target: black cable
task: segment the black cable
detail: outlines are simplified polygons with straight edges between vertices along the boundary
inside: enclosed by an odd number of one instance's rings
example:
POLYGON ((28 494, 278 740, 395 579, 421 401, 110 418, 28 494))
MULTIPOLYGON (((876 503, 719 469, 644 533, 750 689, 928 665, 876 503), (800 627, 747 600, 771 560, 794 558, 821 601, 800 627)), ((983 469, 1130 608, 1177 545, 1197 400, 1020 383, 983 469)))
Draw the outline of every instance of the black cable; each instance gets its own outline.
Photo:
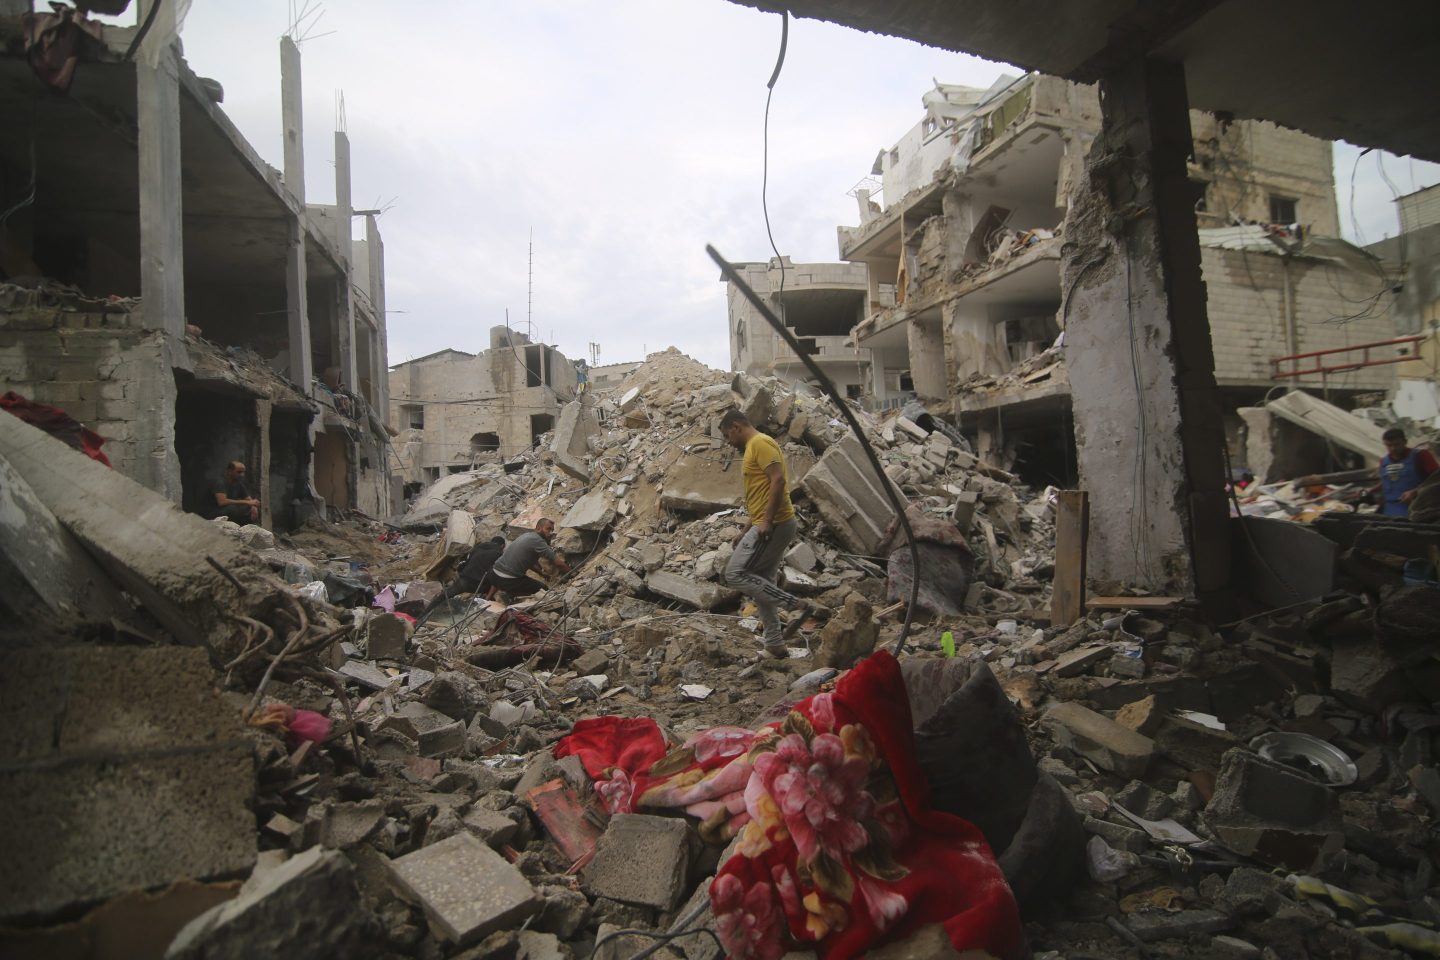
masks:
POLYGON ((842 414, 865 452, 880 484, 895 511, 909 543, 912 566, 911 575, 911 589, 904 622, 893 652, 897 657, 904 652, 918 600, 918 584, 920 573, 918 547, 907 517, 905 507, 848 404, 841 396, 829 377, 809 355, 802 351, 795 338, 776 315, 744 280, 736 269, 711 245, 706 245, 706 252, 720 268, 727 280, 735 285, 801 360, 842 414))
POLYGON ((768 239, 780 269, 780 283, 776 298, 783 311, 783 295, 785 287, 785 267, 773 235, 768 210, 768 139, 769 117, 774 88, 778 80, 785 60, 788 43, 788 11, 782 10, 782 29, 780 45, 776 63, 767 84, 767 94, 762 133, 762 210, 768 239))
POLYGON ((654 939, 656 943, 636 954, 630 960, 642 960, 651 956, 674 940, 705 934, 711 937, 719 947, 723 955, 727 950, 714 931, 704 925, 694 928, 671 932, 650 931, 637 929, 622 929, 613 931, 596 941, 592 952, 597 954, 601 945, 622 936, 641 936, 654 939))
POLYGON ((150 30, 157 15, 163 0, 152 0, 152 4, 144 20, 122 58, 122 62, 128 62, 132 60, 140 45, 150 30))

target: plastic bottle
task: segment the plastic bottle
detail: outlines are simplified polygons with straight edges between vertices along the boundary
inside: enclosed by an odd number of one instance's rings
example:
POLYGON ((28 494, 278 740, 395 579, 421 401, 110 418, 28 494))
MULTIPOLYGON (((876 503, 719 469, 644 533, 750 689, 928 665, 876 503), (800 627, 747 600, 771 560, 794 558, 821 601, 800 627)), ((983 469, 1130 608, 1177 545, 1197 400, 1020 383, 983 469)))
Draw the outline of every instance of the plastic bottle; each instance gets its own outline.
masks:
POLYGON ((954 637, 951 631, 947 630, 942 633, 941 642, 942 650, 945 656, 953 658, 956 651, 954 637))

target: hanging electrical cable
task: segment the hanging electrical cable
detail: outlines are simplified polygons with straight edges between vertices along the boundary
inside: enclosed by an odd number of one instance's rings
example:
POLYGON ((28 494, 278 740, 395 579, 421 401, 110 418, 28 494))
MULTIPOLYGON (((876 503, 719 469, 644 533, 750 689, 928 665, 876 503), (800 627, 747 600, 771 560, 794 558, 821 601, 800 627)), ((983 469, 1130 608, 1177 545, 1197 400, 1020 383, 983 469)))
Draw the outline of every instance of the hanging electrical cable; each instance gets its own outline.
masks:
POLYGON ((762 211, 768 239, 780 270, 780 282, 776 301, 781 302, 784 293, 786 276, 784 263, 773 235, 768 209, 768 139, 770 110, 775 86, 778 80, 785 61, 788 43, 788 11, 782 10, 782 29, 779 49, 775 65, 767 84, 767 94, 762 131, 762 211))
POLYGON ((904 622, 892 652, 898 657, 904 650, 917 605, 920 570, 917 544, 906 514, 905 506, 846 400, 841 397, 833 382, 798 342, 780 319, 745 281, 737 270, 711 245, 706 245, 706 251, 725 276, 760 313, 801 360, 843 416, 862 447, 874 471, 879 485, 891 503, 909 546, 911 565, 911 587, 904 622))

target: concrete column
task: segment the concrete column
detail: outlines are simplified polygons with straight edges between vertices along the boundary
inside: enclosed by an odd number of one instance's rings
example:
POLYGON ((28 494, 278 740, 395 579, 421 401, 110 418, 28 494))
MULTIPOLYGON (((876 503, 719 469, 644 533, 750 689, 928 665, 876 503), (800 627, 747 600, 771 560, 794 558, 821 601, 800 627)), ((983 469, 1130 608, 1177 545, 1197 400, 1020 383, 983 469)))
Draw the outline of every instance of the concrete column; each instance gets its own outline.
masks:
MULTIPOLYGON (((160 53, 157 67, 147 66, 144 55, 136 59, 137 95, 141 294, 146 325, 181 338, 185 324, 184 295, 180 119, 178 63, 173 45, 160 53)), ((173 5, 165 4, 157 14, 156 34, 160 34, 158 19, 173 15, 173 5)), ((140 11, 142 17, 156 0, 142 0, 140 11)))
POLYGON ((255 413, 259 448, 256 462, 258 467, 254 488, 259 493, 260 505, 260 525, 267 529, 274 529, 273 517, 275 506, 272 495, 273 486, 271 482, 272 464, 271 420, 273 405, 270 400, 259 399, 255 400, 255 413))
POLYGON ((290 377, 304 394, 312 393, 313 364, 307 301, 307 271, 304 226, 300 217, 293 216, 287 219, 288 244, 286 267, 286 281, 290 377))
POLYGON ((335 131, 336 212, 335 219, 335 242, 341 258, 342 273, 337 290, 338 359, 342 386, 354 393, 360 395, 356 361, 353 291, 351 220, 352 212, 350 146, 347 135, 342 131, 335 131))
POLYGON ((303 210, 306 198, 303 134, 303 105, 300 52, 297 45, 287 36, 280 39, 284 164, 284 178, 286 185, 303 210))
POLYGON ((907 323, 910 371, 916 394, 925 399, 944 399, 948 394, 946 372, 946 359, 943 327, 940 322, 913 319, 907 323))
POLYGON ((1069 293, 1065 355, 1071 385, 1080 474, 1092 498, 1089 563, 1093 579, 1119 579, 1159 591, 1211 596, 1227 583, 1229 546, 1223 486, 1223 427, 1210 338, 1193 203, 1185 162, 1192 148, 1183 68, 1177 64, 1137 59, 1101 81, 1103 126, 1066 221, 1062 289, 1069 293))
POLYGON ((383 243, 374 214, 366 214, 366 248, 369 262, 367 273, 369 285, 369 294, 376 313, 377 335, 377 348, 371 352, 373 368, 372 382, 376 384, 376 393, 382 416, 388 416, 390 396, 389 392, 388 367, 387 316, 385 300, 385 272, 383 243))

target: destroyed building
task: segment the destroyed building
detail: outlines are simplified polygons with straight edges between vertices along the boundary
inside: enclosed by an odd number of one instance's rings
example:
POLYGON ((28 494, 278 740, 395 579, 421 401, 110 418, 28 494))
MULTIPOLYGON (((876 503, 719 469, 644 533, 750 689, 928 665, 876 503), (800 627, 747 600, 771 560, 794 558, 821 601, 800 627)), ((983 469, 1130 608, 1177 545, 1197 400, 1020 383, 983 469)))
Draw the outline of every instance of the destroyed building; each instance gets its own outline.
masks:
MULTIPOLYGON (((844 396, 857 399, 869 393, 870 363, 866 351, 858 350, 849 339, 852 331, 865 315, 867 276, 863 264, 793 263, 788 256, 766 262, 736 264, 749 287, 764 299, 798 341, 805 355, 820 365, 844 396)), ((802 360, 733 284, 727 283, 728 320, 732 370, 759 376, 776 376, 787 382, 806 381, 811 378, 802 360)))
POLYGON ((1394 275, 1393 315, 1398 334, 1422 337, 1412 347, 1413 360, 1396 366, 1397 382, 1392 406, 1397 416, 1440 429, 1440 386, 1436 382, 1438 349, 1437 332, 1440 328, 1440 183, 1397 198, 1396 202, 1399 224, 1398 235, 1366 246, 1366 250, 1387 263, 1394 275))
MULTIPOLYGON (((854 345, 874 359, 874 396, 890 396, 898 380, 904 395, 948 405, 956 421, 991 461, 1057 482, 1074 482, 1069 385, 1064 364, 1061 262, 1065 220, 1083 163, 1100 125, 1095 89, 1036 74, 1003 79, 988 90, 939 85, 925 96, 926 115, 893 149, 881 153, 873 172, 882 178, 884 207, 860 190, 861 225, 840 228, 840 256, 867 265, 870 288, 868 315, 854 332, 854 345)), ((1260 121, 1220 122, 1212 115, 1191 110, 1194 155, 1189 164, 1214 341, 1216 370, 1235 464, 1244 465, 1243 425, 1234 410, 1258 402, 1278 381, 1272 359, 1391 338, 1394 330, 1384 310, 1356 311, 1354 304, 1388 296, 1389 277, 1376 259, 1338 239, 1329 143, 1260 121)), ((1339 400, 1391 387, 1395 374, 1384 366, 1329 378, 1299 378, 1292 385, 1314 386, 1339 400)), ((1117 378, 1129 363, 1122 349, 1094 361, 1114 365, 1117 378)))
POLYGON ((137 48, 141 27, 102 24, 69 10, 33 15, 0 7, 0 68, 7 76, 0 99, 5 135, 0 140, 0 277, 0 388, 61 409, 103 436, 114 468, 191 511, 206 508, 206 490, 233 458, 245 462, 267 526, 289 528, 319 503, 381 517, 394 509, 384 426, 386 350, 383 248, 374 214, 365 214, 364 241, 354 242, 349 139, 335 132, 335 204, 311 204, 305 198, 299 49, 288 38, 281 41, 286 169, 267 165, 224 113, 220 84, 198 76, 176 51, 173 7, 141 3, 141 12, 157 11, 137 48))
POLYGON ((490 348, 475 354, 449 349, 395 365, 389 370, 390 424, 396 434, 394 444, 406 485, 429 483, 445 475, 469 470, 479 462, 509 457, 533 448, 539 437, 553 430, 562 405, 574 397, 577 385, 577 368, 552 346, 532 342, 527 335, 503 326, 490 328, 490 348))

